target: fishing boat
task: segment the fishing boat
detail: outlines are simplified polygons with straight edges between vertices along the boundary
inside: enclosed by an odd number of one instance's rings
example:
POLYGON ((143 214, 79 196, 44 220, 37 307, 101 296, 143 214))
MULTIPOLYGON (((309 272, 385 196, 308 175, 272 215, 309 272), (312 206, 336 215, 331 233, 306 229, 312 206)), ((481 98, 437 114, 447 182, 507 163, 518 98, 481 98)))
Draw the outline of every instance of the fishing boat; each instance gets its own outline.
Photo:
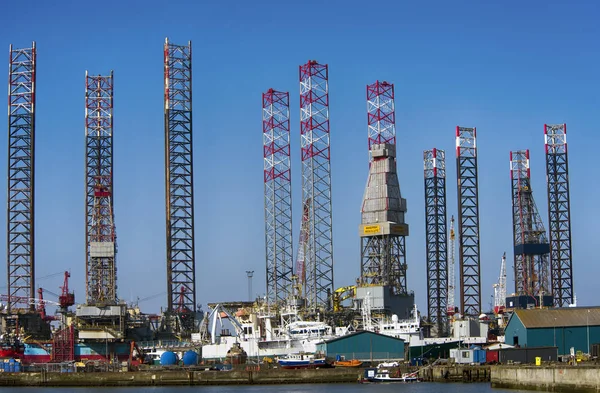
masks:
POLYGON ((419 378, 417 372, 402 374, 398 373, 393 376, 388 369, 382 369, 370 368, 365 370, 364 375, 360 382, 362 383, 369 382, 389 382, 402 383, 421 382, 423 378, 419 378))
POLYGON ((341 360, 337 360, 332 364, 336 367, 360 367, 363 363, 362 361, 355 359, 349 360, 345 360, 339 359, 341 360))
POLYGON ((323 367, 327 367, 328 365, 325 358, 311 353, 293 353, 286 356, 278 359, 278 363, 282 368, 287 369, 316 368, 323 367))

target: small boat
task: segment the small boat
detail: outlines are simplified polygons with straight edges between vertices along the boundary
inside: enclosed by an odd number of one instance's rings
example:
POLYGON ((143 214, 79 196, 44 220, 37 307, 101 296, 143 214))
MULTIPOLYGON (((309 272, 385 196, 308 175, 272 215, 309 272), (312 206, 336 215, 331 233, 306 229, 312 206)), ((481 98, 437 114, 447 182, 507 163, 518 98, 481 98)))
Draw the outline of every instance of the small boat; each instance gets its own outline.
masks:
POLYGON ((282 358, 278 358, 278 363, 282 368, 287 369, 316 368, 323 367, 328 367, 325 357, 321 357, 311 353, 307 353, 299 352, 301 353, 289 354, 282 358))
POLYGON ((359 381, 362 383, 367 382, 393 382, 400 383, 421 382, 423 379, 418 377, 417 372, 402 374, 395 375, 391 375, 390 371, 386 369, 380 369, 370 368, 365 370, 363 378, 359 381))
POLYGON ((360 367, 363 363, 362 361, 355 359, 351 359, 353 360, 338 360, 333 363, 334 367, 360 367))

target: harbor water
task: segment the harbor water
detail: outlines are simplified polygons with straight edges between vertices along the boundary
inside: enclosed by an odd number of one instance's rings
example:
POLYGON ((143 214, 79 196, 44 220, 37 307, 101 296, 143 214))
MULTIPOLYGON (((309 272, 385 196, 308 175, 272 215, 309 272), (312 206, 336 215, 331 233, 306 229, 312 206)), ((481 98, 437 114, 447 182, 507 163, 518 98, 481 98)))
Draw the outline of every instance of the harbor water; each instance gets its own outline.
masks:
MULTIPOLYGON (((110 388, 110 393, 189 393, 193 392, 212 393, 263 393, 358 393, 368 392, 387 393, 397 392, 408 393, 515 393, 527 391, 515 390, 492 389, 489 383, 474 383, 470 384, 458 383, 424 383, 399 384, 395 383, 367 384, 313 384, 291 385, 260 385, 232 386, 206 386, 184 387, 150 387, 110 388)), ((45 393, 106 393, 108 388, 64 388, 12 388, 8 390, 12 393, 30 393, 41 390, 45 393)))

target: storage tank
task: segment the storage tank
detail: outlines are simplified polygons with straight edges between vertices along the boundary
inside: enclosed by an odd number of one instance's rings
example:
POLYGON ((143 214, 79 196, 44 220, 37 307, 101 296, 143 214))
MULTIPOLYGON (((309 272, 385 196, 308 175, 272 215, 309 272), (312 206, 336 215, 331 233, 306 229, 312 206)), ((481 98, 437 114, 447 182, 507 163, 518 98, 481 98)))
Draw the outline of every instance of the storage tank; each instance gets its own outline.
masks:
POLYGON ((178 362, 178 357, 175 353, 170 351, 166 351, 161 355, 160 360, 160 365, 165 366, 176 365, 178 362))
POLYGON ((183 364, 186 366, 190 366, 197 365, 198 363, 198 353, 192 350, 188 350, 190 351, 185 352, 182 358, 183 364))

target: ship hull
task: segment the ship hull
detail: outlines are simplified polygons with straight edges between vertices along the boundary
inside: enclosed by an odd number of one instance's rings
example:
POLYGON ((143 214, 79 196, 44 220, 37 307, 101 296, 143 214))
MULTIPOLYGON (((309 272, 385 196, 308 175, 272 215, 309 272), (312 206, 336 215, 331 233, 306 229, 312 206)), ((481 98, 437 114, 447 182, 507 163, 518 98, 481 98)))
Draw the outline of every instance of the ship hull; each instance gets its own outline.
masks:
POLYGON ((316 359, 313 361, 305 361, 283 360, 279 360, 279 364, 281 368, 288 369, 306 369, 323 367, 327 366, 325 359, 316 359))

